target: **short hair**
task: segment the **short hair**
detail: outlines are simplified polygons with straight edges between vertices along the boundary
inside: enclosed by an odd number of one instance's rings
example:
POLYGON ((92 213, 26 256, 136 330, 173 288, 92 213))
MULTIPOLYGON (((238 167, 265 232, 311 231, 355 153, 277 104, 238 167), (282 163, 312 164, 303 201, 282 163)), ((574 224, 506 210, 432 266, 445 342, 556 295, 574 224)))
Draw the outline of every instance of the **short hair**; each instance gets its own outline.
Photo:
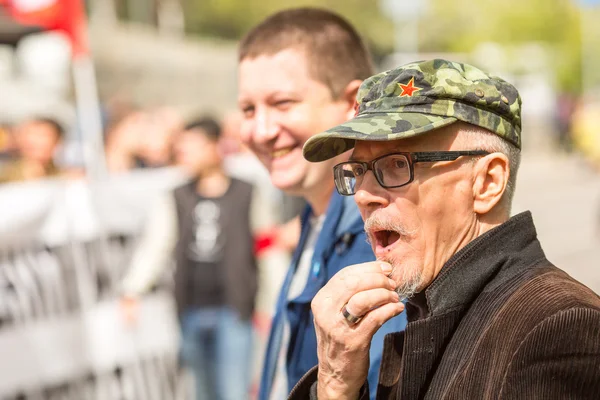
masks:
POLYGON ((221 136, 222 128, 220 123, 215 119, 211 117, 202 117, 189 121, 184 127, 183 131, 190 131, 199 130, 209 139, 213 141, 218 141, 221 136))
POLYGON ((305 7, 284 10, 270 16, 246 34, 239 46, 238 62, 264 55, 273 55, 281 51, 292 48, 303 51, 307 59, 307 64, 312 78, 325 84, 330 90, 334 98, 339 98, 348 84, 354 80, 363 80, 373 75, 374 69, 370 53, 363 40, 353 26, 345 19, 339 15, 330 11, 317 8, 305 7))
POLYGON ((468 123, 458 122, 459 134, 465 144, 469 144, 469 149, 480 150, 484 150, 490 152, 499 152, 507 156, 509 163, 509 174, 507 186, 499 204, 504 207, 509 216, 510 215, 516 186, 517 175, 521 160, 521 153, 520 149, 511 143, 488 130, 468 123))
POLYGON ((37 124, 48 125, 56 134, 59 140, 64 138, 66 132, 64 126, 59 122, 55 119, 50 117, 38 116, 25 121, 26 124, 37 124))

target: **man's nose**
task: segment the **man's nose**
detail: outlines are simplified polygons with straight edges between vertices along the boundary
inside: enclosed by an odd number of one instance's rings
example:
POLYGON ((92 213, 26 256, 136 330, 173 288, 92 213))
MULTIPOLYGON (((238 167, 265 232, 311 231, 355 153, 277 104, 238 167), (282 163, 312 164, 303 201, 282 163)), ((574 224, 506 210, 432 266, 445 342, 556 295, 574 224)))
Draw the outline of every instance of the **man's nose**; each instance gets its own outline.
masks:
POLYGON ((357 206, 363 211, 372 211, 379 208, 385 208, 389 203, 389 192, 379 184, 375 178, 373 171, 367 171, 360 185, 354 196, 357 206))
POLYGON ((275 120, 273 115, 268 110, 264 109, 260 109, 256 111, 255 120, 255 132, 254 136, 256 142, 263 144, 268 142, 272 140, 278 135, 279 127, 275 120))

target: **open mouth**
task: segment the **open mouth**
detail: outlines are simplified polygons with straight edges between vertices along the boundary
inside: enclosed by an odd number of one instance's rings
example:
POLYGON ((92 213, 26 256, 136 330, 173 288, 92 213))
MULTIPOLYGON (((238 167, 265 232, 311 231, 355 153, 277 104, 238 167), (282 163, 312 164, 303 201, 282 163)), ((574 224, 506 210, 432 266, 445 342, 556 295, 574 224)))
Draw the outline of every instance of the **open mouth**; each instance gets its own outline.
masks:
POLYGON ((398 232, 389 230, 380 230, 378 231, 373 231, 372 234, 373 239, 374 237, 376 250, 382 250, 389 251, 394 244, 400 239, 400 235, 398 232))
POLYGON ((282 157, 288 154, 294 150, 295 146, 291 146, 289 147, 284 148, 276 150, 270 153, 272 158, 277 158, 282 157))

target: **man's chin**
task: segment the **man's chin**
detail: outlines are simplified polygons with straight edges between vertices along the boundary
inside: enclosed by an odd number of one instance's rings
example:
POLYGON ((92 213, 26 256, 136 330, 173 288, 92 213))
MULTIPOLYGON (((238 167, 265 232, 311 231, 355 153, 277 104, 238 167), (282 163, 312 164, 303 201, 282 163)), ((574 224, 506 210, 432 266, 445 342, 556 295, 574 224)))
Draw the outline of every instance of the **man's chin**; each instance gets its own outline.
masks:
POLYGON ((397 287, 396 290, 395 290, 399 297, 400 301, 404 301, 404 300, 412 298, 414 295, 420 292, 419 287, 418 289, 419 284, 417 283, 412 283, 414 284, 407 283, 407 284, 397 287))
POLYGON ((422 290, 423 282, 423 277, 420 271, 416 271, 408 265, 404 265, 390 257, 378 257, 379 262, 380 261, 386 262, 392 265, 392 271, 388 276, 395 281, 398 285, 395 291, 398 293, 401 301, 411 297, 422 290))

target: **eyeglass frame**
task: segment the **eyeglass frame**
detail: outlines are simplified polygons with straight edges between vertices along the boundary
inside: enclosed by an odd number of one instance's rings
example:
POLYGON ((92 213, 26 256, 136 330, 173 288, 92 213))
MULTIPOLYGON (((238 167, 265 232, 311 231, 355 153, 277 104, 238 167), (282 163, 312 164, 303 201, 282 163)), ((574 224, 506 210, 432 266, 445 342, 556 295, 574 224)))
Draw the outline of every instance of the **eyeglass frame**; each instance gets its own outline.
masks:
POLYGON ((482 156, 489 155, 490 152, 483 150, 470 150, 466 151, 446 151, 424 152, 399 152, 389 153, 378 157, 368 162, 362 161, 348 161, 337 164, 333 167, 335 187, 340 195, 349 196, 354 196, 356 192, 347 194, 341 193, 340 188, 337 182, 337 170, 348 164, 357 164, 362 166, 366 169, 363 176, 371 169, 375 178, 378 183, 382 188, 389 189, 402 187, 407 185, 414 181, 414 164, 422 162, 454 161, 463 156, 482 156), (409 179, 406 183, 391 186, 383 184, 373 168, 375 163, 380 160, 389 156, 393 156, 398 155, 404 156, 407 159, 409 168, 409 179))

